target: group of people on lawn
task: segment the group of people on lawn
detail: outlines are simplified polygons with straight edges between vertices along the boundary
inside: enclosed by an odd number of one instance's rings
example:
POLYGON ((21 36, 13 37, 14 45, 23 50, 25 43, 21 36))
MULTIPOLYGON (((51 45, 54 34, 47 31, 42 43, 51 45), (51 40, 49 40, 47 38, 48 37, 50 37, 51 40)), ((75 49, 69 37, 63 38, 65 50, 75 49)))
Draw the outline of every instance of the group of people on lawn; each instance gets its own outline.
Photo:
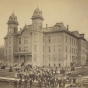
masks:
POLYGON ((66 84, 70 83, 70 86, 75 86, 76 80, 76 78, 72 79, 74 78, 68 77, 70 76, 66 74, 66 70, 62 68, 58 71, 57 69, 52 70, 54 69, 39 68, 32 69, 34 68, 30 69, 32 70, 26 69, 25 68, 23 73, 22 70, 18 70, 15 74, 15 77, 16 81, 15 79, 14 84, 15 88, 21 88, 21 86, 24 86, 24 88, 33 88, 37 86, 40 88, 44 87, 47 88, 53 88, 51 87, 55 88, 53 87, 61 88, 59 87, 65 88, 65 84, 68 83, 66 84), (19 81, 16 80, 19 79, 19 81))

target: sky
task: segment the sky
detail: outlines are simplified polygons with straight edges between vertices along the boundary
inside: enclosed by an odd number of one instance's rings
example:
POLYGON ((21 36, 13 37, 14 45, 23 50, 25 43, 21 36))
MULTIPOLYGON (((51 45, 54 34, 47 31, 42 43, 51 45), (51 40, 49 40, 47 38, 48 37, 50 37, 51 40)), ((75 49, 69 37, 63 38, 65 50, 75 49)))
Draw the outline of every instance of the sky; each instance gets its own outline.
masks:
POLYGON ((78 32, 82 34, 83 32, 85 35, 85 37, 88 41, 88 0, 0 0, 0 46, 3 45, 4 45, 4 38, 7 33, 7 31, 8 25, 6 24, 9 18, 9 17, 13 12, 14 10, 14 13, 17 17, 19 23, 19 27, 18 27, 19 29, 24 27, 25 23, 28 25, 32 24, 32 22, 31 18, 33 14, 34 11, 37 7, 38 6, 41 11, 42 9, 42 14, 44 18, 43 25, 44 28, 48 23, 48 27, 54 26, 55 24, 59 22, 63 22, 65 26, 69 25, 69 30, 72 31, 80 31, 78 32))

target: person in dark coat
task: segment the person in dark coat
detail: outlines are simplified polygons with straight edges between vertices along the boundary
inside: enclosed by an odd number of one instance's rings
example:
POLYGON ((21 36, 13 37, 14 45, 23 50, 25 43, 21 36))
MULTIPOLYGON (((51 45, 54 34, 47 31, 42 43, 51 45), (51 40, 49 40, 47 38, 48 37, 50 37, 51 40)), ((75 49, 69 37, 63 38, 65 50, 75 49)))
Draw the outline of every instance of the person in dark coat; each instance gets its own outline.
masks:
POLYGON ((38 82, 39 84, 39 88, 41 88, 42 84, 42 82, 40 78, 38 82))
POLYGON ((22 84, 22 78, 20 78, 19 83, 19 88, 21 88, 22 84))
POLYGON ((30 88, 32 88, 32 79, 30 79, 29 84, 30 84, 30 88))
POLYGON ((48 83, 46 79, 44 81, 45 88, 47 88, 48 83))
POLYGON ((27 78, 25 78, 24 81, 24 88, 27 88, 27 78))
POLYGON ((58 82, 60 88, 61 86, 61 79, 58 79, 58 82))
POLYGON ((17 88, 17 80, 15 80, 14 83, 14 88, 17 88))

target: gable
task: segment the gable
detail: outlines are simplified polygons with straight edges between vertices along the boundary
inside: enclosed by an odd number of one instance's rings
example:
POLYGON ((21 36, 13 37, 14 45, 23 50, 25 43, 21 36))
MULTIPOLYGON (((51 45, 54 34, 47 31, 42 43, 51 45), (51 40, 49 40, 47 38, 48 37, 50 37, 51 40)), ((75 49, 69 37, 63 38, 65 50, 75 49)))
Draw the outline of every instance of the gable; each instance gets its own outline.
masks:
POLYGON ((29 36, 31 33, 28 29, 24 29, 23 31, 22 29, 21 35, 29 36))

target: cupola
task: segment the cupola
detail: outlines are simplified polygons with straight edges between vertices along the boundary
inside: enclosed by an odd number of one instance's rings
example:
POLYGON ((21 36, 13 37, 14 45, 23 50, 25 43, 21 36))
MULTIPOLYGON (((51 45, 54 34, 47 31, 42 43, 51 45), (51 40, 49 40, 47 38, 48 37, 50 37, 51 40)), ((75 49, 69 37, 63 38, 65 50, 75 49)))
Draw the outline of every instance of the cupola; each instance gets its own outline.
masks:
POLYGON ((40 8, 37 7, 33 14, 32 19, 34 19, 39 18, 43 20, 42 11, 38 9, 40 8))
POLYGON ((17 15, 16 17, 14 13, 13 12, 11 16, 10 16, 8 21, 7 24, 12 24, 13 23, 18 25, 19 24, 17 20, 17 15))

